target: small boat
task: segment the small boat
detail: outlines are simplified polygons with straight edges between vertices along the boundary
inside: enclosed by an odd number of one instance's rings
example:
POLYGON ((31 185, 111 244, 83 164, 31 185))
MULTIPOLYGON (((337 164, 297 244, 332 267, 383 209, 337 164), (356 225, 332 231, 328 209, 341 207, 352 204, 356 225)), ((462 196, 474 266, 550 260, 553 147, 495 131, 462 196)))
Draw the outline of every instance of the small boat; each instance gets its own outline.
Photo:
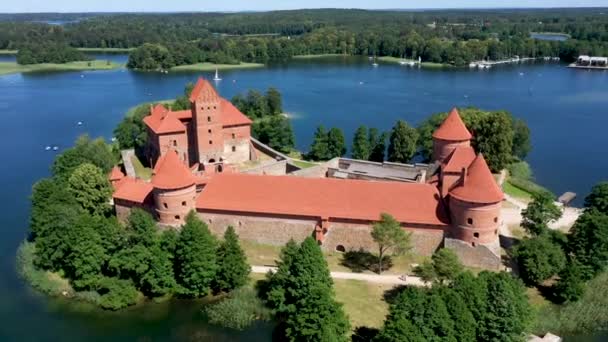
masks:
POLYGON ((469 68, 477 68, 478 66, 478 64, 473 62, 472 61, 469 65, 469 68))
POLYGON ((59 149, 58 146, 53 146, 52 149, 53 151, 57 151, 59 149))
POLYGON ((77 124, 79 126, 81 126, 83 123, 80 121, 78 121, 77 124))
POLYGON ((218 69, 216 67, 215 75, 213 79, 215 81, 219 81, 223 80, 219 77, 218 69))
POLYGON ((524 76, 525 75, 522 71, 521 73, 520 71, 519 76, 524 76))
POLYGON ((359 85, 363 85, 364 83, 365 82, 361 81, 360 80, 359 85))
POLYGON ((407 61, 403 60, 398 63, 401 65, 406 65, 407 63, 407 61))
POLYGON ((378 63, 375 62, 371 65, 374 67, 378 67, 378 63))
POLYGON ((46 146, 45 149, 47 151, 51 150, 51 146, 46 146))
POLYGON ((81 74, 80 77, 83 78, 85 77, 84 74, 81 74))

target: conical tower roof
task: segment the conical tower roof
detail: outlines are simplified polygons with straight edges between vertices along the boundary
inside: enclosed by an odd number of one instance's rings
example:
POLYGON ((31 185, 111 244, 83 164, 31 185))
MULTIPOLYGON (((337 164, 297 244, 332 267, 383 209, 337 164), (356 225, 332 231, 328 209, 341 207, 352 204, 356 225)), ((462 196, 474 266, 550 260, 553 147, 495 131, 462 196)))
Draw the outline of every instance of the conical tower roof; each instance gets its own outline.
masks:
POLYGON ((178 157, 177 152, 173 150, 168 150, 158 161, 154 169, 152 180, 152 184, 157 188, 167 190, 184 188, 195 184, 195 177, 182 161, 178 157))
POLYGON ((479 154, 473 161, 465 172, 465 176, 461 180, 460 185, 449 192, 451 196, 464 201, 476 203, 482 203, 486 204, 499 202, 503 200, 504 194, 496 182, 482 154, 479 154))
POLYGON ((453 108, 446 118, 437 130, 433 134, 433 138, 442 139, 440 140, 457 141, 469 140, 473 137, 466 127, 459 114, 457 109, 453 108))
POLYGON ((215 89, 211 84, 211 83, 206 80, 202 78, 199 78, 192 91, 190 97, 190 101, 193 102, 199 100, 205 102, 218 102, 220 97, 215 89))

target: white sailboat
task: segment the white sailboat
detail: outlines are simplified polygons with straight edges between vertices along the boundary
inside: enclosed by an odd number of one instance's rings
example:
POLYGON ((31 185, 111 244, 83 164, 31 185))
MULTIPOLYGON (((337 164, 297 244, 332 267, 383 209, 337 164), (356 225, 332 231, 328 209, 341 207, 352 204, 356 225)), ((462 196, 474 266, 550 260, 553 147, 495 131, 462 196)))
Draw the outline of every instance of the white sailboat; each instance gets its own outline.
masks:
POLYGON ((219 81, 223 80, 219 77, 218 69, 216 68, 215 76, 214 76, 213 80, 215 81, 219 81))

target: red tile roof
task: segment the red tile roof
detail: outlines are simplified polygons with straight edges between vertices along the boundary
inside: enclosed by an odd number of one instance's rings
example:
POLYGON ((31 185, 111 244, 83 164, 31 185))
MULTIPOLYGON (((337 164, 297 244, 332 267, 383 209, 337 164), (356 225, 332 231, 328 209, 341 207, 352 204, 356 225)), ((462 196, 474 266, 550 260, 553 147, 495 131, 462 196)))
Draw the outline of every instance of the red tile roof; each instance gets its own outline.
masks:
POLYGON ((157 104, 151 111, 150 115, 144 117, 143 121, 154 133, 159 134, 171 133, 180 132, 184 132, 186 128, 172 113, 171 111, 166 108, 161 104, 157 104))
POLYGON ((155 188, 163 189, 167 190, 172 189, 181 189, 195 184, 195 178, 191 171, 187 167, 182 160, 180 160, 176 152, 172 150, 168 150, 158 161, 153 172, 152 183, 155 188))
POLYGON ((113 195, 113 199, 120 199, 127 200, 133 202, 140 203, 144 203, 152 191, 154 187, 149 183, 142 180, 126 176, 116 184, 116 190, 113 195))
POLYGON ((111 171, 109 175, 109 180, 112 181, 117 181, 121 179, 125 176, 121 170, 118 166, 114 166, 111 171))
POLYGON ((472 136, 461 119, 457 109, 453 108, 444 121, 440 126, 433 134, 433 138, 452 141, 457 141, 470 140, 472 136))
POLYGON ((189 109, 185 110, 175 111, 171 112, 171 115, 178 119, 183 120, 192 119, 192 114, 191 109, 189 109))
POLYGON ((444 164, 443 169, 444 172, 461 172, 463 168, 467 168, 472 162, 476 156, 474 151, 472 147, 468 146, 457 146, 448 158, 447 162, 444 164))
POLYGON ((223 98, 222 97, 220 107, 222 112, 221 117, 222 125, 225 126, 248 125, 252 125, 252 121, 246 116, 237 108, 229 101, 223 98))
POLYGON ((496 182, 482 154, 479 154, 473 161, 466 171, 466 175, 464 182, 450 191, 451 196, 461 200, 476 203, 494 203, 502 201, 504 197, 504 194, 496 182))
POLYGON ((199 78, 192 91, 189 99, 192 102, 199 100, 206 102, 216 102, 219 100, 219 96, 217 92, 213 86, 206 80, 202 78, 199 78))
POLYGON ((328 218, 356 219, 370 221, 378 220, 380 213, 385 212, 394 216, 398 221, 413 224, 445 225, 449 222, 436 187, 427 184, 334 179, 330 178, 307 178, 290 176, 236 174, 219 174, 212 177, 197 199, 196 209, 304 216, 328 218))

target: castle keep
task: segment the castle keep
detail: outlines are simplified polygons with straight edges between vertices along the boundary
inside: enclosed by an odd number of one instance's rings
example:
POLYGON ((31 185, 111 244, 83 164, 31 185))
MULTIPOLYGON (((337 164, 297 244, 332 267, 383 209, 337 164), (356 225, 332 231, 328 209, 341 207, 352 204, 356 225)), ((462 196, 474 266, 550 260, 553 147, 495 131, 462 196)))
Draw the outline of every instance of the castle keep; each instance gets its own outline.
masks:
MULTIPOLYGON (((238 165, 256 159, 256 153, 250 134, 252 122, 228 101, 220 97, 210 83, 199 78, 190 98, 191 110, 171 111, 161 105, 155 106, 144 120, 148 130, 147 156, 154 169, 152 178, 149 182, 124 175, 118 167, 111 171, 110 179, 115 189, 113 199, 118 217, 124 220, 133 206, 150 211, 162 225, 175 226, 182 224, 188 212, 195 210, 215 234, 221 234, 229 226, 233 226, 241 238, 262 243, 281 245, 292 239, 301 240, 312 234, 324 249, 342 251, 361 248, 370 249, 375 248, 370 232, 371 226, 383 212, 393 215, 412 235, 412 245, 416 253, 429 255, 442 246, 454 249, 466 265, 496 269, 500 264, 499 241, 500 211, 503 195, 481 154, 476 154, 471 145, 472 136, 454 108, 433 135, 433 173, 396 177, 405 164, 375 166, 363 161, 342 160, 351 168, 381 169, 385 178, 355 177, 355 173, 332 169, 314 177, 304 177, 289 173, 281 175, 239 173, 238 165)), ((410 166, 417 173, 420 167, 410 166)))

